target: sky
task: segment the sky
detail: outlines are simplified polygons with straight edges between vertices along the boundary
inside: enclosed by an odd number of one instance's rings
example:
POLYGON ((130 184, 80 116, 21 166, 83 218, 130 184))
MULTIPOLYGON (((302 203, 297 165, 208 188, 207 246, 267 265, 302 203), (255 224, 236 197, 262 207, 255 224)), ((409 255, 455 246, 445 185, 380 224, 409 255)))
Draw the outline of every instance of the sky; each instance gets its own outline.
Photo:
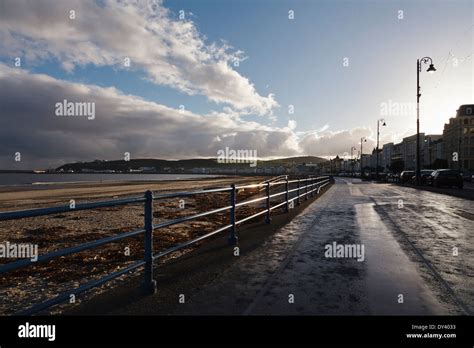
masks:
POLYGON ((472 1, 456 0, 369 1, 365 0, 199 0, 152 1, 66 0, 0 0, 0 169, 28 169, 56 167, 68 162, 102 159, 123 159, 126 152, 133 158, 179 158, 214 157, 223 148, 256 150, 260 158, 308 155, 327 157, 348 155, 352 146, 359 147, 361 137, 367 137, 364 154, 375 146, 377 120, 384 118, 386 125, 380 132, 381 144, 398 141, 416 132, 416 60, 429 55, 438 71, 429 75, 425 63, 421 74, 421 132, 440 135, 445 124, 460 105, 474 102, 473 84, 474 18, 472 1), (65 101, 95 104, 95 118, 58 116, 56 104, 65 101))

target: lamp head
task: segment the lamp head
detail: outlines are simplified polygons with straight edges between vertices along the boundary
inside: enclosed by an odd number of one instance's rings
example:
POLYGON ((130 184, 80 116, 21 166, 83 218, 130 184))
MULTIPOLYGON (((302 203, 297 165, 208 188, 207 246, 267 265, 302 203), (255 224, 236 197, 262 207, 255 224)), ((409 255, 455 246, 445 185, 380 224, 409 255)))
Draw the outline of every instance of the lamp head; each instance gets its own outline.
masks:
POLYGON ((435 69, 434 64, 430 64, 429 68, 426 70, 428 73, 434 73, 436 71, 436 67, 435 69))

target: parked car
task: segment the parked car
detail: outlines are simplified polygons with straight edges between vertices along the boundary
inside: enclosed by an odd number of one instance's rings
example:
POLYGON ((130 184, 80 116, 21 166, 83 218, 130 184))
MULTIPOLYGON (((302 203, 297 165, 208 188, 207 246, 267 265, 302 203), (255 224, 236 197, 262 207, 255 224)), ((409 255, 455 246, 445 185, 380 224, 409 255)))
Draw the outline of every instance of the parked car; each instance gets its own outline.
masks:
POLYGON ((391 178, 392 182, 394 182, 398 183, 400 180, 400 173, 394 173, 391 178))
POLYGON ((387 182, 388 180, 388 173, 382 172, 380 172, 379 175, 379 180, 382 181, 387 182))
POLYGON ((413 171, 402 171, 400 175, 400 183, 405 184, 403 183, 407 183, 411 181, 413 176, 416 173, 413 171))
MULTIPOLYGON (((434 171, 435 170, 427 169, 423 169, 425 170, 421 170, 420 173, 421 184, 424 185, 428 184, 428 181, 434 171)), ((412 182, 415 183, 416 183, 416 172, 415 174, 412 178, 412 182)))
POLYGON ((462 174, 459 170, 445 169, 438 169, 432 173, 429 179, 429 184, 435 187, 447 186, 450 187, 455 186, 462 190, 463 186, 463 178, 462 174))
POLYGON ((466 171, 462 173, 464 181, 470 182, 474 182, 474 172, 466 171))

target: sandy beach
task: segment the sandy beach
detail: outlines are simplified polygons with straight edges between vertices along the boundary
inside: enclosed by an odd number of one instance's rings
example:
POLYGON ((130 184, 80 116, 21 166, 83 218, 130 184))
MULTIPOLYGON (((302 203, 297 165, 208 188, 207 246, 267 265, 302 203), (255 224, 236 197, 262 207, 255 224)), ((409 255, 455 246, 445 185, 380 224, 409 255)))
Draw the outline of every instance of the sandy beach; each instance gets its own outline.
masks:
MULTIPOLYGON (((35 303, 51 298, 68 288, 73 288, 90 280, 95 279, 143 258, 143 236, 138 236, 91 250, 60 258, 5 274, 0 287, 0 314, 12 314, 35 303)), ((33 218, 0 222, 0 242, 37 244, 40 255, 53 251, 143 227, 143 204, 130 205, 104 208, 88 211, 80 211, 33 218)), ((45 187, 2 187, 0 191, 0 211, 7 211, 67 204, 72 199, 79 203, 141 195, 149 189, 159 193, 184 191, 215 187, 224 187, 233 183, 240 184, 261 182, 269 177, 227 177, 210 179, 141 183, 132 182, 94 184, 52 185, 45 187)), ((179 243, 212 231, 228 222, 228 212, 223 212, 189 222, 154 231, 154 251, 164 250, 179 243)), ((192 215, 228 204, 229 193, 219 193, 211 195, 206 194, 184 198, 184 209, 179 198, 162 200, 154 203, 154 223, 165 221, 176 217, 192 215)), ((244 206, 237 210, 237 219, 249 215, 258 210, 259 206, 244 206)), ((239 201, 259 193, 255 190, 243 190, 238 193, 239 201)), ((117 286, 120 282, 111 282, 100 288, 91 292, 88 297, 112 287, 117 286)), ((170 254, 160 262, 176 258, 192 249, 170 254)), ((14 261, 14 259, 1 259, 2 264, 14 261)), ((61 312, 58 306, 53 313, 61 312)))
POLYGON ((16 210, 64 204, 69 204, 69 199, 74 199, 78 202, 86 202, 103 199, 103 200, 135 195, 141 195, 147 190, 151 190, 155 193, 172 192, 187 190, 196 190, 201 188, 222 187, 233 183, 238 184, 252 182, 260 182, 269 178, 267 177, 230 177, 226 177, 190 180, 164 181, 140 182, 122 182, 84 183, 66 184, 62 183, 47 185, 1 186, 0 187, 0 211, 16 210))

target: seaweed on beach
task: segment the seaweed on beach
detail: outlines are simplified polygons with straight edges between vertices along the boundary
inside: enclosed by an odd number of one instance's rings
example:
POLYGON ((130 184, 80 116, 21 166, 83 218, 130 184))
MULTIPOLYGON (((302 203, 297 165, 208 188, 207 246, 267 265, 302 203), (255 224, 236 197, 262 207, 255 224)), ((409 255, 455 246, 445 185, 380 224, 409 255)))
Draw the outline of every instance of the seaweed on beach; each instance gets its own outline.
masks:
MULTIPOLYGON (((69 288, 74 288, 91 280, 99 278, 144 257, 143 236, 139 235, 89 250, 17 270, 9 273, 0 283, 0 296, 3 300, 0 306, 0 313, 11 314, 34 303, 53 297, 69 288)), ((2 222, 0 227, 0 240, 7 240, 17 243, 30 243, 37 244, 42 254, 130 231, 134 229, 143 228, 143 206, 139 205, 122 206, 102 208, 91 211, 79 211, 63 214, 2 222)), ((154 251, 158 252, 213 231, 229 222, 228 210, 157 230, 154 234, 154 251)), ((185 216, 189 216, 229 205, 229 194, 227 193, 203 194, 186 198, 184 208, 181 207, 179 198, 155 201, 154 206, 154 219, 156 223, 185 216)), ((238 219, 253 214, 262 209, 257 205, 239 207, 236 212, 238 219)), ((259 194, 257 190, 240 190, 237 197, 239 202, 259 194)), ((193 250, 206 241, 200 241, 191 247, 169 257, 172 258, 193 250)), ((12 259, 2 259, 0 264, 12 262, 12 259)), ((114 287, 113 282, 100 289, 114 287)), ((95 289, 95 294, 103 290, 95 289)))

